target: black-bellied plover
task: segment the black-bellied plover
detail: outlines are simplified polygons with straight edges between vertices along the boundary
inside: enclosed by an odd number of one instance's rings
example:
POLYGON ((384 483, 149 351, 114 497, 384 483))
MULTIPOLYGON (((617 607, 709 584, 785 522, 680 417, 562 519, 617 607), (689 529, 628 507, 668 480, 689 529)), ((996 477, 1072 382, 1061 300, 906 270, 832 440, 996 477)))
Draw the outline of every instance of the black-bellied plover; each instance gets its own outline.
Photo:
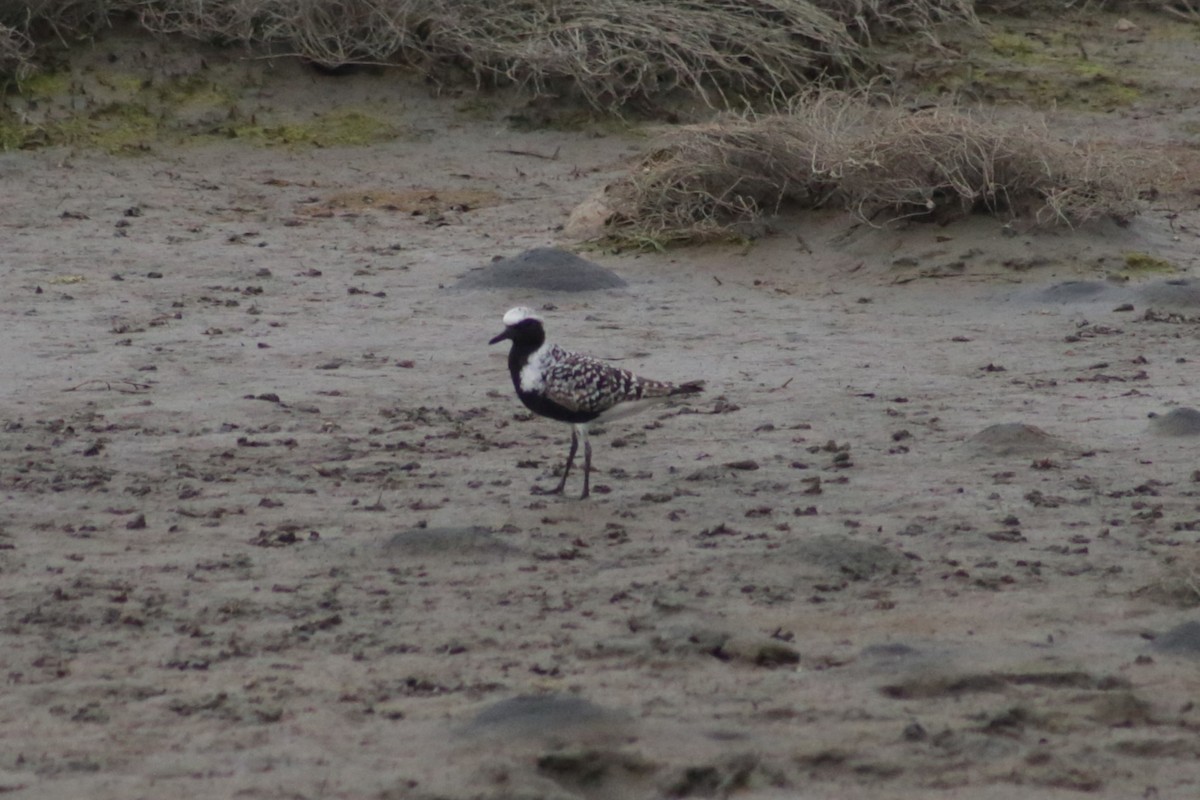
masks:
POLYGON ((646 379, 588 356, 568 351, 547 342, 542 320, 529 308, 515 307, 503 316, 505 330, 490 340, 489 345, 508 339, 512 342, 508 362, 513 383, 519 398, 533 413, 573 425, 570 449, 561 480, 553 490, 535 492, 549 494, 562 493, 581 438, 584 446, 584 484, 581 499, 588 497, 591 462, 591 447, 588 437, 588 426, 594 422, 606 422, 623 417, 671 397, 702 392, 703 381, 676 384, 646 379))

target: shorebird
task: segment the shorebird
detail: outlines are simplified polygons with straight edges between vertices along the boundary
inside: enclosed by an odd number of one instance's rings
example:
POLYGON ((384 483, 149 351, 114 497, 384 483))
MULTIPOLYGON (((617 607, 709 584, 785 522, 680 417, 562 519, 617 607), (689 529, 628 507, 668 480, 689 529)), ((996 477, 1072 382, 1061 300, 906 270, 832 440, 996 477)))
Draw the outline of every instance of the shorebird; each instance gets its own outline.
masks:
POLYGON ((490 340, 489 345, 511 339, 508 364, 513 384, 522 403, 536 414, 573 425, 571 444, 562 478, 553 490, 534 490, 540 494, 557 494, 563 491, 581 439, 584 446, 584 481, 581 499, 588 497, 592 453, 588 435, 589 424, 622 418, 671 397, 697 393, 703 390, 703 381, 695 381, 679 384, 646 379, 588 356, 568 351, 547 342, 542 320, 529 308, 517 307, 509 310, 503 317, 504 331, 490 340))

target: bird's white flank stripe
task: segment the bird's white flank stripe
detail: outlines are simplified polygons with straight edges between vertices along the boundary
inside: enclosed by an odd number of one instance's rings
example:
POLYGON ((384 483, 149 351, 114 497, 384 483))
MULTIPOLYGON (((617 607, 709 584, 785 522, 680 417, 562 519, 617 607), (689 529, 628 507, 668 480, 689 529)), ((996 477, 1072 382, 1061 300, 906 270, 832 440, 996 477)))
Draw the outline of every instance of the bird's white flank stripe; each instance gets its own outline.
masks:
POLYGON ((544 375, 546 364, 551 354, 552 345, 545 343, 530 355, 529 359, 520 371, 520 389, 527 392, 539 392, 544 388, 545 382, 544 375))

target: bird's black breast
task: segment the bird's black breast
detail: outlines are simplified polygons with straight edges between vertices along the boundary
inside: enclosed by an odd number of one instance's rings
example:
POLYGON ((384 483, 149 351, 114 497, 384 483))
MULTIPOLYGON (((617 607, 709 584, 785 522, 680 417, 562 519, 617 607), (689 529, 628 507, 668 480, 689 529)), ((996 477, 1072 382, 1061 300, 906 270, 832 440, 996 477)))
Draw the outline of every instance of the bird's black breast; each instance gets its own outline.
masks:
POLYGON ((571 410, 551 400, 539 393, 522 391, 519 385, 519 376, 514 380, 517 390, 518 397, 527 408, 536 414, 559 421, 572 424, 582 424, 593 421, 599 416, 599 412, 591 411, 571 410))

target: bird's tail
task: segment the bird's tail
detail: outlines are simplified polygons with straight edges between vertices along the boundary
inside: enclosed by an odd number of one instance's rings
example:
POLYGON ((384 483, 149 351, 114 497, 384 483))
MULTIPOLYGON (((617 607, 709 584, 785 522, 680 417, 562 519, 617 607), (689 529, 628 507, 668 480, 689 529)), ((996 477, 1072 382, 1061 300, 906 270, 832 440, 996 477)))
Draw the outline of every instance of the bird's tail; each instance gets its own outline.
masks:
POLYGON ((702 380, 688 382, 674 386, 667 396, 674 396, 694 394, 704 391, 704 381, 702 380))

